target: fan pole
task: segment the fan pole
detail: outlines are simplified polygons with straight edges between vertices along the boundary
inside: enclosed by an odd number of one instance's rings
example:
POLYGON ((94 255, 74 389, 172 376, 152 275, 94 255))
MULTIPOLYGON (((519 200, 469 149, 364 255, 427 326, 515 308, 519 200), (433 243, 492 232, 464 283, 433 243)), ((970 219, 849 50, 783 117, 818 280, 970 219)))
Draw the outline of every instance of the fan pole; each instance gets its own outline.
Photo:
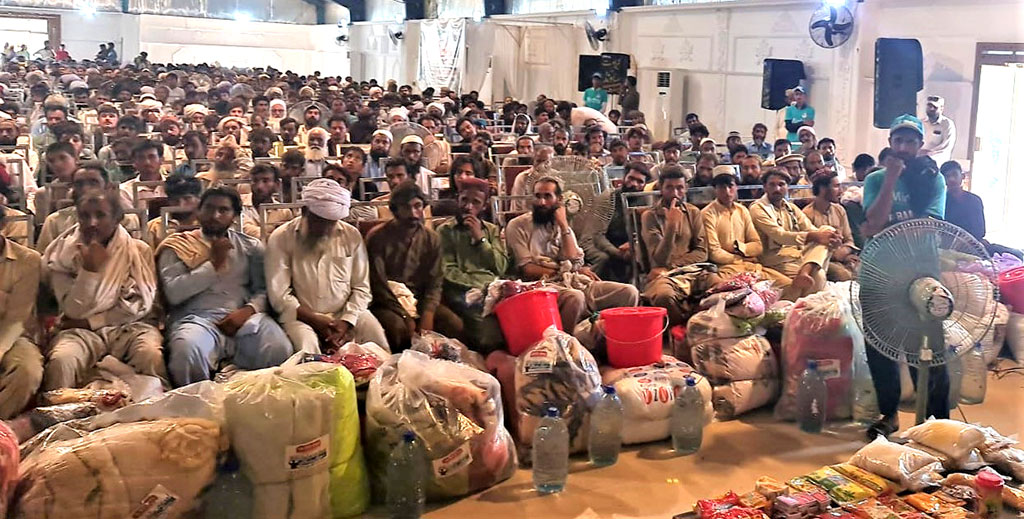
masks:
POLYGON ((929 394, 930 363, 933 359, 932 351, 928 343, 928 337, 926 333, 922 339, 922 345, 919 358, 920 360, 918 367, 916 394, 916 426, 921 424, 927 419, 927 405, 929 394))

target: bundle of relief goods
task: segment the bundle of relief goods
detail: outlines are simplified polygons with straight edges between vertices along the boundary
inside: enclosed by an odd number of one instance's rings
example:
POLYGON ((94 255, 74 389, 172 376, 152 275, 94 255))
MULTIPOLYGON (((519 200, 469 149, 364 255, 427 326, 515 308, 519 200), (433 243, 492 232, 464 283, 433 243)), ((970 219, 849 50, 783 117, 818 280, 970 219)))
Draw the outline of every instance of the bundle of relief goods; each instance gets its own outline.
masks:
POLYGON ((707 377, 714 389, 712 400, 716 415, 720 420, 726 420, 770 403, 776 398, 779 386, 777 357, 768 341, 760 334, 755 335, 767 309, 777 302, 779 294, 768 281, 757 281, 753 274, 740 274, 713 287, 700 305, 702 310, 688 320, 686 332, 687 343, 691 346, 690 356, 697 371, 707 377))
POLYGON ((487 370, 484 358, 478 353, 469 349, 459 340, 451 339, 432 331, 413 336, 410 349, 424 353, 433 358, 466 364, 481 371, 487 370))
MULTIPOLYGON (((591 353, 573 336, 551 327, 545 331, 544 338, 529 348, 516 359, 514 385, 516 393, 514 421, 519 445, 525 449, 532 445, 533 432, 549 406, 557 407, 569 430, 571 453, 586 450, 590 413, 602 394, 600 373, 591 353)), ((526 453, 520 453, 526 459, 526 453)))
POLYGON ((851 414, 854 351, 863 348, 863 335, 854 319, 851 307, 837 291, 824 290, 798 300, 788 314, 783 331, 781 354, 781 364, 783 376, 783 390, 774 413, 779 419, 792 420, 796 418, 796 396, 802 374, 809 360, 815 360, 828 389, 827 414, 828 419, 849 418, 851 414))
POLYGON ((706 378, 695 372, 692 367, 671 357, 666 355, 657 363, 649 365, 622 369, 602 368, 602 382, 606 385, 613 386, 622 403, 624 415, 623 427, 621 432, 623 444, 634 444, 662 440, 670 436, 670 417, 675 398, 688 375, 695 378, 705 405, 705 425, 713 420, 712 389, 706 378))
POLYGON ((53 442, 39 448, 23 459, 17 500, 13 505, 11 517, 22 519, 76 519, 108 517, 158 517, 177 518, 191 512, 201 491, 214 480, 218 455, 228 447, 220 425, 213 421, 190 418, 179 418, 142 422, 116 424, 78 438, 53 442))
POLYGON ((369 504, 369 488, 361 447, 354 379, 345 368, 331 363, 313 362, 253 371, 236 375, 227 385, 224 406, 233 449, 241 464, 242 472, 253 485, 253 519, 297 519, 327 517, 348 517, 362 513, 369 504))
POLYGON ((909 489, 918 491, 930 486, 936 486, 941 479, 940 473, 944 470, 940 460, 931 455, 920 450, 890 442, 883 437, 879 436, 872 442, 862 448, 849 460, 849 464, 902 485, 909 489))
POLYGON ((18 478, 20 454, 18 448, 18 439, 13 431, 0 420, 0 517, 7 517, 8 505, 18 478))
POLYGON ((432 358, 421 352, 409 350, 393 356, 380 368, 370 384, 367 394, 365 433, 375 495, 384 496, 388 457, 406 431, 413 431, 421 443, 428 459, 429 476, 425 486, 428 499, 441 499, 461 496, 490 487, 510 477, 516 468, 516 451, 511 437, 504 427, 499 383, 493 377, 466 364, 432 358))
POLYGON ((315 354, 309 353, 293 355, 285 364, 290 365, 295 365, 306 362, 323 362, 343 365, 352 375, 357 388, 365 386, 384 362, 390 357, 389 351, 373 342, 362 343, 348 342, 329 355, 325 354, 315 354))
POLYGON ((14 431, 19 441, 25 441, 48 428, 59 423, 90 417, 122 408, 128 404, 129 394, 115 390, 79 389, 65 388, 42 393, 39 398, 40 406, 25 412, 8 421, 7 425, 14 431))
POLYGON ((1004 472, 1010 474, 1019 481, 1024 481, 1024 451, 1016 447, 1018 442, 1014 439, 1003 436, 991 427, 980 427, 986 439, 984 444, 980 448, 983 460, 1004 472))
POLYGON ((935 450, 949 459, 946 463, 948 467, 960 469, 975 469, 980 468, 980 448, 984 446, 986 439, 984 432, 977 426, 954 420, 946 419, 929 419, 923 423, 909 429, 903 433, 902 437, 926 448, 935 450))

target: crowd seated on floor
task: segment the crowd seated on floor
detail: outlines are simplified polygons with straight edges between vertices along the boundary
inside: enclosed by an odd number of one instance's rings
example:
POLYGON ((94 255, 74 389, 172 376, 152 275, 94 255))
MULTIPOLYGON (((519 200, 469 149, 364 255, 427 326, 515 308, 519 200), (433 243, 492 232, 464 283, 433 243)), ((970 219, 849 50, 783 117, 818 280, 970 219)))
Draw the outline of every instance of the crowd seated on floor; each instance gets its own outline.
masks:
POLYGON ((455 91, 262 69, 233 70, 209 66, 136 63, 117 68, 106 62, 10 63, 0 75, 4 101, 0 108, 0 202, 0 418, 10 418, 29 405, 37 391, 83 386, 100 360, 109 355, 171 388, 211 378, 227 367, 246 370, 278 365, 295 352, 326 353, 353 339, 401 352, 421 332, 436 331, 485 354, 504 347, 499 322, 472 297, 499 279, 542 281, 555 288, 562 329, 572 331, 600 310, 646 304, 667 308, 670 324, 685 324, 697 295, 740 272, 773 282, 790 301, 821 290, 827 280, 854 280, 863 240, 897 218, 953 215, 980 240, 985 236, 980 201, 960 188, 964 173, 955 162, 939 166, 919 153, 925 136, 922 122, 909 114, 894 122, 886 157, 861 156, 843 168, 835 139, 817 135, 803 90, 793 92, 802 124, 787 124, 773 146, 766 124, 752 124, 749 143, 736 131, 720 146, 696 113, 678 138, 652 134, 635 108, 612 114, 539 95, 533 100, 487 104, 473 92, 462 95, 455 91))

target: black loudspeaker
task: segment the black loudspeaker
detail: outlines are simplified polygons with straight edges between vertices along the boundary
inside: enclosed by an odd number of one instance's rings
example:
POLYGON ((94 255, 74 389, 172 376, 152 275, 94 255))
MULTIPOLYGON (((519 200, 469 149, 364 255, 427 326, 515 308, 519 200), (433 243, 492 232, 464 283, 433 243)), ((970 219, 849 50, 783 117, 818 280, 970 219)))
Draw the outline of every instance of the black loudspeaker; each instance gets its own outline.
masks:
POLYGON ((598 73, 604 74, 601 55, 579 55, 579 61, 578 84, 578 91, 582 92, 591 87, 593 74, 598 73))
POLYGON ((366 0, 337 0, 341 5, 349 9, 350 19, 351 22, 364 22, 368 21, 366 7, 366 0))
POLYGON ((644 5, 643 0, 611 0, 610 5, 610 9, 613 11, 618 11, 625 7, 636 7, 644 5))
POLYGON ((878 38, 875 45, 875 67, 873 125, 877 128, 889 128, 896 117, 906 114, 917 115, 917 94, 923 87, 923 56, 920 41, 912 39, 878 38))
POLYGON ((778 110, 788 106, 785 91, 799 85, 800 81, 806 77, 803 63, 798 60, 776 59, 768 58, 764 60, 761 105, 763 109, 778 110))
POLYGON ((405 11, 407 20, 418 20, 426 18, 425 0, 405 0, 405 11))
POLYGON ((484 0, 484 13, 486 17, 508 14, 508 0, 484 0))

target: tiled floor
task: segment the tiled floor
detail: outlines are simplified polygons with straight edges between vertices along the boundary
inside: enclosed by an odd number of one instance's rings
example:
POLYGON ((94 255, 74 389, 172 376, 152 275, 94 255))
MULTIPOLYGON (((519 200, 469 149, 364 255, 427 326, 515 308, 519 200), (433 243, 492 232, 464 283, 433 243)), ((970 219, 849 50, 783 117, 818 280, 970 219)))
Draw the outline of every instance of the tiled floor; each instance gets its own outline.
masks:
MULTIPOLYGON (((677 458, 669 451, 667 443, 651 444, 628 449, 613 467, 591 469, 583 456, 574 458, 567 488, 561 495, 540 496, 533 491, 530 470, 520 470, 508 481, 473 496, 445 505, 432 505, 428 518, 479 518, 492 519, 515 518, 665 518, 690 509, 695 500, 729 490, 750 492, 757 477, 764 475, 785 479, 806 473, 825 465, 844 461, 864 443, 861 430, 848 427, 818 435, 802 433, 793 424, 775 422, 768 410, 735 421, 712 424, 705 430, 705 445, 697 455, 677 458)), ((1006 435, 1024 433, 1024 407, 1020 402, 1024 380, 1023 374, 1007 374, 1001 379, 990 373, 988 394, 985 403, 975 406, 960 406, 967 420, 993 426, 1006 435)), ((914 415, 904 413, 901 419, 904 428, 912 424, 914 415)))

